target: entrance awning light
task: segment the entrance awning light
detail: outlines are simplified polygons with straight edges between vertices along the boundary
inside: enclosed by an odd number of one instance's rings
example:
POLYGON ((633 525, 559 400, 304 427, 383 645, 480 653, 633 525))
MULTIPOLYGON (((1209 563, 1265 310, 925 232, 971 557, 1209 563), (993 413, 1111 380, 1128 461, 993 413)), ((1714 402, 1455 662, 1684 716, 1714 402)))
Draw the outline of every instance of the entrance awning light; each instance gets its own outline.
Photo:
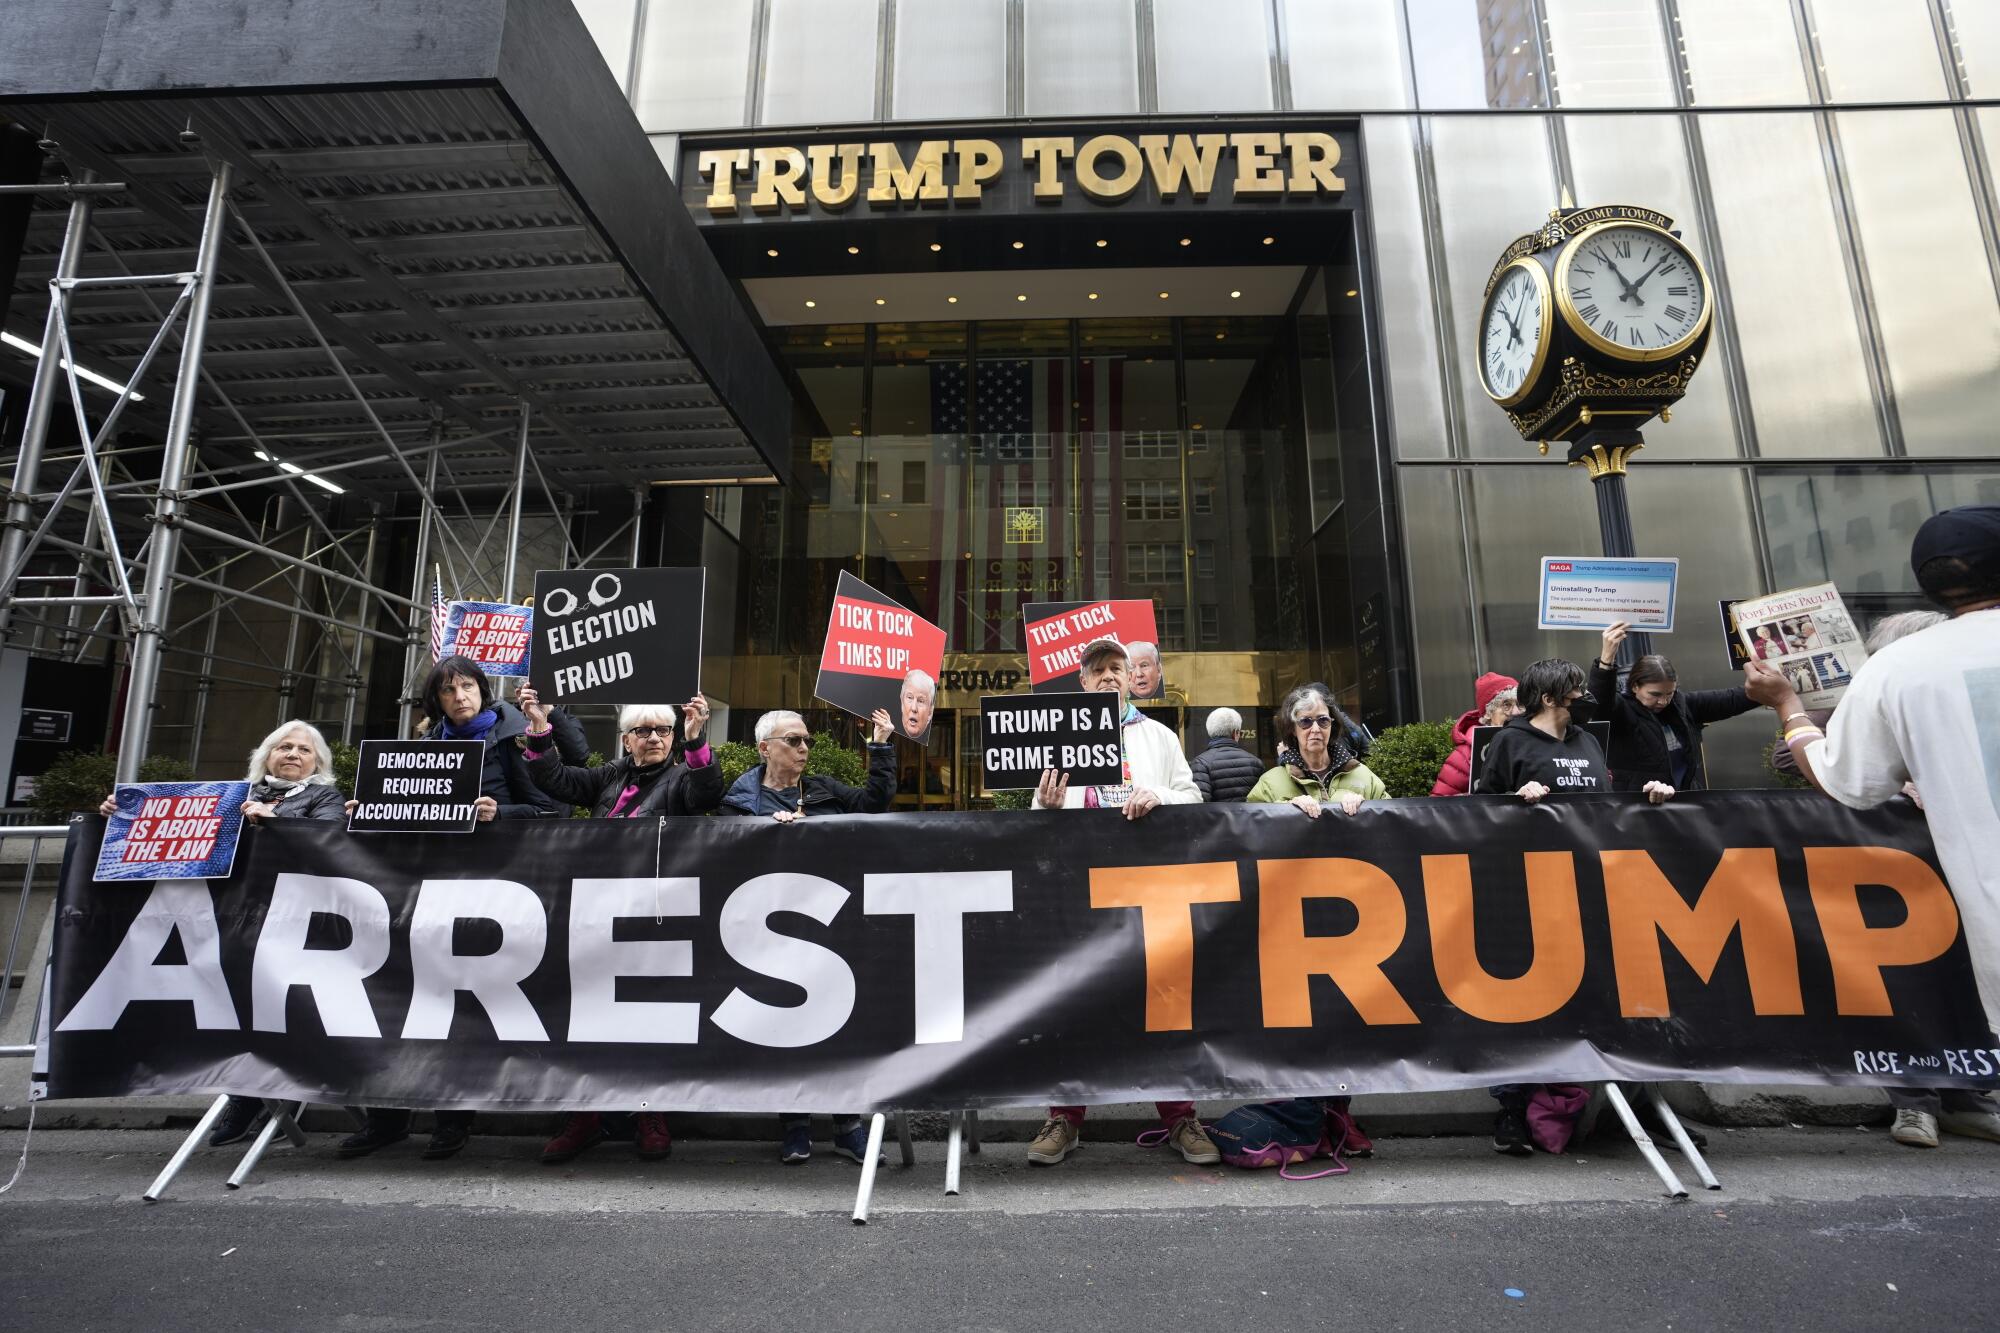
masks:
MULTIPOLYGON (((79 379, 118 394, 123 394, 135 402, 145 401, 145 394, 130 390, 127 386, 79 365, 74 368, 79 379)), ((37 359, 42 356, 42 347, 12 333, 0 332, 0 342, 37 359)), ((66 369, 71 365, 66 359, 59 363, 66 369)))

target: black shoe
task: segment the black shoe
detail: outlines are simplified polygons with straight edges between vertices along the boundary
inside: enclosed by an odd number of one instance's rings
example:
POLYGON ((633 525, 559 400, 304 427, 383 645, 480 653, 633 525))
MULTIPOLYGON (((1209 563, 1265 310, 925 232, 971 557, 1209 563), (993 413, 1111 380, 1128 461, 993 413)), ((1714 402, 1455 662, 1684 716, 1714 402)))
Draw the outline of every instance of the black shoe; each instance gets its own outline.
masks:
MULTIPOLYGON (((1649 1115, 1642 1123, 1648 1135, 1657 1146, 1679 1152, 1679 1145, 1663 1120, 1649 1115)), ((1682 1127, 1692 1145, 1699 1151, 1707 1147, 1706 1136, 1683 1120, 1682 1127)))
POLYGON ((1513 1156, 1530 1156, 1532 1151, 1524 1108, 1503 1105, 1496 1117, 1493 1139, 1493 1145, 1496 1151, 1513 1156))
POLYGON ((470 1121, 469 1117, 463 1120, 456 1119, 448 1120, 440 1118, 436 1124, 431 1138, 421 1155, 424 1160, 440 1160, 455 1156, 466 1146, 469 1139, 470 1121))
POLYGON ((382 1122, 371 1117, 364 1129, 341 1140, 336 1149, 339 1158, 355 1158, 367 1155, 379 1149, 409 1138, 407 1119, 400 1122, 382 1122))
POLYGON ((216 1123, 208 1140, 208 1147, 219 1148, 247 1139, 261 1124, 266 1114, 262 1101, 255 1098, 231 1096, 220 1118, 216 1123))

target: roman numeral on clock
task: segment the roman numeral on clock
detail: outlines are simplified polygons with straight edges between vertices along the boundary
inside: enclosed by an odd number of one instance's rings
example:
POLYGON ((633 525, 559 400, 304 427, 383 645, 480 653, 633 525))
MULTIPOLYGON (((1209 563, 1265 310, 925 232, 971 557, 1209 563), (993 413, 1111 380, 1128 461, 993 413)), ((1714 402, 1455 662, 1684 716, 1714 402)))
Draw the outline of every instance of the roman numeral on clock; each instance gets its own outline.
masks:
POLYGON ((1684 285, 1675 285, 1668 288, 1668 294, 1671 296, 1687 296, 1689 293, 1689 288, 1684 285))
POLYGON ((1580 308, 1578 313, 1587 323, 1595 321, 1599 313, 1598 307, 1593 304, 1580 308))
POLYGON ((1618 341, 1617 327, 1614 321, 1607 317, 1599 327, 1602 334, 1606 339, 1614 343, 1618 341))
POLYGON ((1684 320, 1687 316, 1687 312, 1679 307, 1672 305, 1668 305, 1665 309, 1664 313, 1670 318, 1678 321, 1684 320))

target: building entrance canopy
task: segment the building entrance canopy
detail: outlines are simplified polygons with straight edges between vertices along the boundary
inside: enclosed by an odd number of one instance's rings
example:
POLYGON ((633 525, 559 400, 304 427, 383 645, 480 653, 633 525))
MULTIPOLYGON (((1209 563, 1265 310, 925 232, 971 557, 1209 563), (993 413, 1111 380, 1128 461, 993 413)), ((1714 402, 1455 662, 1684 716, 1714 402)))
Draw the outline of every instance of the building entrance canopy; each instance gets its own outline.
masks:
MULTIPOLYGON (((436 415, 452 434, 492 435, 452 452, 458 484, 505 486, 516 450, 510 427, 526 405, 537 465, 562 487, 787 475, 789 392, 569 0, 440 0, 409 6, 326 0, 307 6, 246 6, 226 0, 9 0, 0 48, 0 116, 37 136, 70 180, 124 183, 96 200, 81 278, 108 280, 76 302, 67 322, 79 364, 115 377, 140 362, 172 297, 119 279, 192 269, 214 169, 227 164, 234 224, 225 230, 207 329, 200 433, 220 441, 309 439, 314 449, 388 432, 421 435, 436 415), (323 336, 346 369, 343 377, 318 345, 323 336)), ((8 331, 36 345, 64 237, 64 210, 40 207, 30 228, 7 320, 8 331)), ((342 484, 366 492, 407 486, 408 470, 387 460, 342 472, 342 484)), ((128 426, 165 418, 166 394, 129 405, 128 426)))

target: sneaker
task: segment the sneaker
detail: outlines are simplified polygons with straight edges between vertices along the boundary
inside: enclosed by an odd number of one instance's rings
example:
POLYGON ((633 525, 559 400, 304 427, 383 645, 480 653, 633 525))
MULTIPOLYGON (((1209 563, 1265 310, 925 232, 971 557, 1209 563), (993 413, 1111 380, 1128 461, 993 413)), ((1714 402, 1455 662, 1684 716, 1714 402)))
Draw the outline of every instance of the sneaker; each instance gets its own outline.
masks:
POLYGON ((1199 1165, 1212 1165, 1221 1163, 1221 1155, 1197 1117, 1189 1116, 1176 1121, 1168 1130, 1167 1143, 1181 1154, 1188 1163, 1199 1165))
POLYGON ((1531 1155, 1532 1148, 1524 1109, 1513 1106, 1502 1106, 1496 1117, 1493 1138, 1493 1145, 1496 1151, 1512 1156, 1523 1157, 1531 1155))
POLYGON ((431 1138, 421 1155, 424 1160, 441 1160, 455 1156, 468 1144, 472 1118, 468 1115, 463 1117, 453 1116, 448 1119, 441 1114, 436 1120, 431 1138))
MULTIPOLYGON (((844 1131, 837 1132, 833 1138, 833 1150, 837 1155, 859 1164, 865 1163, 869 1134, 867 1123, 860 1123, 844 1131)), ((877 1165, 885 1160, 885 1154, 878 1150, 877 1165)))
POLYGON ((637 1156, 643 1160, 658 1160, 670 1157, 672 1150, 672 1140, 664 1113, 644 1112, 636 1116, 634 1128, 634 1143, 637 1156))
POLYGON ((1080 1146, 1079 1127, 1063 1117, 1051 1117, 1045 1123, 1028 1148, 1027 1161, 1034 1165, 1052 1166, 1059 1163, 1080 1146))
POLYGON ((1350 1098, 1342 1097, 1332 1101, 1327 1107, 1327 1138, 1329 1143, 1337 1147, 1349 1158, 1361 1158, 1372 1157, 1373 1143, 1351 1114, 1350 1098))
POLYGON ((1921 1148, 1934 1148, 1938 1146, 1937 1130, 1938 1120, 1929 1113, 1912 1109, 1898 1109, 1891 1134, 1893 1140, 1904 1145, 1921 1148))
POLYGON ((2000 1115, 1992 1110, 1961 1110, 1943 1109, 1937 1119, 1938 1126, 1948 1133, 1992 1141, 2000 1141, 2000 1115))
POLYGON ((408 1120, 386 1121, 370 1116, 362 1130, 341 1140, 336 1149, 337 1156, 344 1159, 357 1158, 409 1138, 408 1120))
POLYGON ((602 1125, 602 1115, 597 1112, 570 1113, 558 1134, 549 1140, 542 1149, 541 1159, 544 1164, 561 1164, 572 1160, 607 1137, 602 1125))
POLYGON ((260 1099, 232 1095, 208 1140, 208 1147, 219 1148, 247 1139, 263 1122, 267 1113, 260 1099))
POLYGON ((783 1127, 783 1136, 780 1153, 780 1162, 790 1165, 800 1164, 809 1160, 812 1154, 810 1123, 806 1121, 787 1122, 783 1127))

